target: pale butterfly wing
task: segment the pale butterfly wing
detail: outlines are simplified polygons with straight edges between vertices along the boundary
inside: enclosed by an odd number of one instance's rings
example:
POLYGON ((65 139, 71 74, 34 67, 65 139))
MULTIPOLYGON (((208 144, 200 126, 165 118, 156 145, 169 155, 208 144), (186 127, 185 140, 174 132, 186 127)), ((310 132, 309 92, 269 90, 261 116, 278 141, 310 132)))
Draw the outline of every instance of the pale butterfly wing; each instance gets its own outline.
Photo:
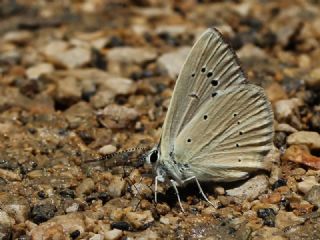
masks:
POLYGON ((227 89, 232 86, 244 84, 246 79, 235 54, 229 46, 222 38, 221 34, 215 29, 209 29, 203 33, 192 49, 178 77, 170 104, 164 124, 160 146, 162 159, 169 159, 174 150, 174 144, 179 133, 194 115, 197 110, 202 105, 211 99, 211 95, 213 91, 227 89))
POLYGON ((174 156, 176 160, 188 166, 184 171, 185 178, 194 176, 199 180, 206 181, 210 180, 217 181, 234 181, 246 177, 249 172, 259 169, 267 168, 264 160, 265 156, 272 149, 273 129, 273 116, 271 106, 264 93, 263 89, 257 86, 249 84, 238 86, 234 86, 224 90, 212 91, 213 95, 209 101, 205 102, 190 121, 183 129, 174 142, 174 156))

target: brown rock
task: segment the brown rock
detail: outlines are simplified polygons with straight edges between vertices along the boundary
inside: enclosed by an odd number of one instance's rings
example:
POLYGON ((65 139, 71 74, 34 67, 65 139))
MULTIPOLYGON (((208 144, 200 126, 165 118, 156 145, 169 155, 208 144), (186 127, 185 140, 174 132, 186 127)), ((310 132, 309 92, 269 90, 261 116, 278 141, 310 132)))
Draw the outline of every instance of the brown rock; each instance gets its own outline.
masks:
POLYGON ((268 98, 271 102, 276 102, 283 99, 287 99, 288 97, 286 93, 280 84, 276 82, 273 82, 266 90, 266 91, 268 98))
POLYGON ((286 151, 282 158, 283 160, 287 160, 302 164, 318 169, 320 169, 320 158, 312 155, 309 153, 307 148, 303 146, 295 145, 291 145, 286 151))
POLYGON ((145 228, 154 221, 151 211, 147 210, 148 211, 138 212, 128 212, 125 217, 128 222, 134 227, 137 229, 145 228))

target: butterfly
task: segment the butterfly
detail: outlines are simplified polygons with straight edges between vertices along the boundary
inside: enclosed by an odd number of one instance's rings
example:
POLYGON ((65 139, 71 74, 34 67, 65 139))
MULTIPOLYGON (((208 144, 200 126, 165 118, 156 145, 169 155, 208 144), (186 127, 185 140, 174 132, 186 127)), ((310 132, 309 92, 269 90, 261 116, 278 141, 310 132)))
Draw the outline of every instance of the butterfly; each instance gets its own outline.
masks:
POLYGON ((199 182, 230 182, 248 178, 251 172, 261 169, 268 169, 268 165, 265 160, 266 155, 273 149, 273 114, 271 105, 267 98, 263 88, 249 83, 240 65, 236 54, 223 38, 222 34, 216 28, 209 28, 198 39, 191 50, 181 70, 175 85, 173 93, 163 126, 160 142, 146 154, 146 162, 151 165, 156 175, 155 180, 155 201, 157 201, 157 189, 158 181, 171 183, 176 192, 181 209, 183 210, 177 187, 185 185, 188 181, 195 181, 204 199, 212 204, 205 195, 199 182))

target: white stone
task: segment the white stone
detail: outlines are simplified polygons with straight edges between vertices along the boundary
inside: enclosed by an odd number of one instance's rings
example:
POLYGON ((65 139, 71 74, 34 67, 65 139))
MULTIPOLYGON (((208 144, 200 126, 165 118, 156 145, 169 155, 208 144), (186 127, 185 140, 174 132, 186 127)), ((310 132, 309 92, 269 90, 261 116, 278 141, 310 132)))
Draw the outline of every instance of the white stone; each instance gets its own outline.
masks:
POLYGON ((111 230, 104 232, 104 239, 107 240, 113 240, 120 239, 120 238, 122 235, 122 230, 116 229, 112 229, 114 230, 111 230))
POLYGON ((301 106, 302 103, 300 99, 296 98, 291 98, 293 99, 289 99, 281 100, 277 101, 274 106, 274 113, 277 120, 280 121, 285 120, 294 115, 295 115, 296 111, 298 111, 298 107, 301 106))
POLYGON ((88 239, 90 240, 103 240, 104 238, 104 236, 100 234, 97 234, 93 235, 93 236, 88 239))
POLYGON ((108 154, 116 152, 117 148, 114 146, 110 144, 108 145, 106 145, 102 147, 98 150, 100 152, 98 153, 104 154, 108 154))

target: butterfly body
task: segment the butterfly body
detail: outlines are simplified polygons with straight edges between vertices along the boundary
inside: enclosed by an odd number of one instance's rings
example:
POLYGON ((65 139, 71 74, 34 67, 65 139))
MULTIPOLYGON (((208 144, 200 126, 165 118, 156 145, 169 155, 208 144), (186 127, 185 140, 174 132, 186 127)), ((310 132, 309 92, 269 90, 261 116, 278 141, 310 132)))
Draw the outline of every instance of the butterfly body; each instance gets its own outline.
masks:
POLYGON ((152 164, 157 176, 155 180, 162 181, 169 180, 175 187, 183 184, 190 180, 195 179, 200 189, 199 181, 215 181, 230 182, 246 178, 252 172, 262 169, 267 169, 265 158, 272 148, 273 134, 273 115, 271 106, 262 88, 248 83, 235 54, 216 29, 208 29, 194 45, 178 77, 163 127, 161 140, 158 146, 148 153, 147 162, 152 164))

